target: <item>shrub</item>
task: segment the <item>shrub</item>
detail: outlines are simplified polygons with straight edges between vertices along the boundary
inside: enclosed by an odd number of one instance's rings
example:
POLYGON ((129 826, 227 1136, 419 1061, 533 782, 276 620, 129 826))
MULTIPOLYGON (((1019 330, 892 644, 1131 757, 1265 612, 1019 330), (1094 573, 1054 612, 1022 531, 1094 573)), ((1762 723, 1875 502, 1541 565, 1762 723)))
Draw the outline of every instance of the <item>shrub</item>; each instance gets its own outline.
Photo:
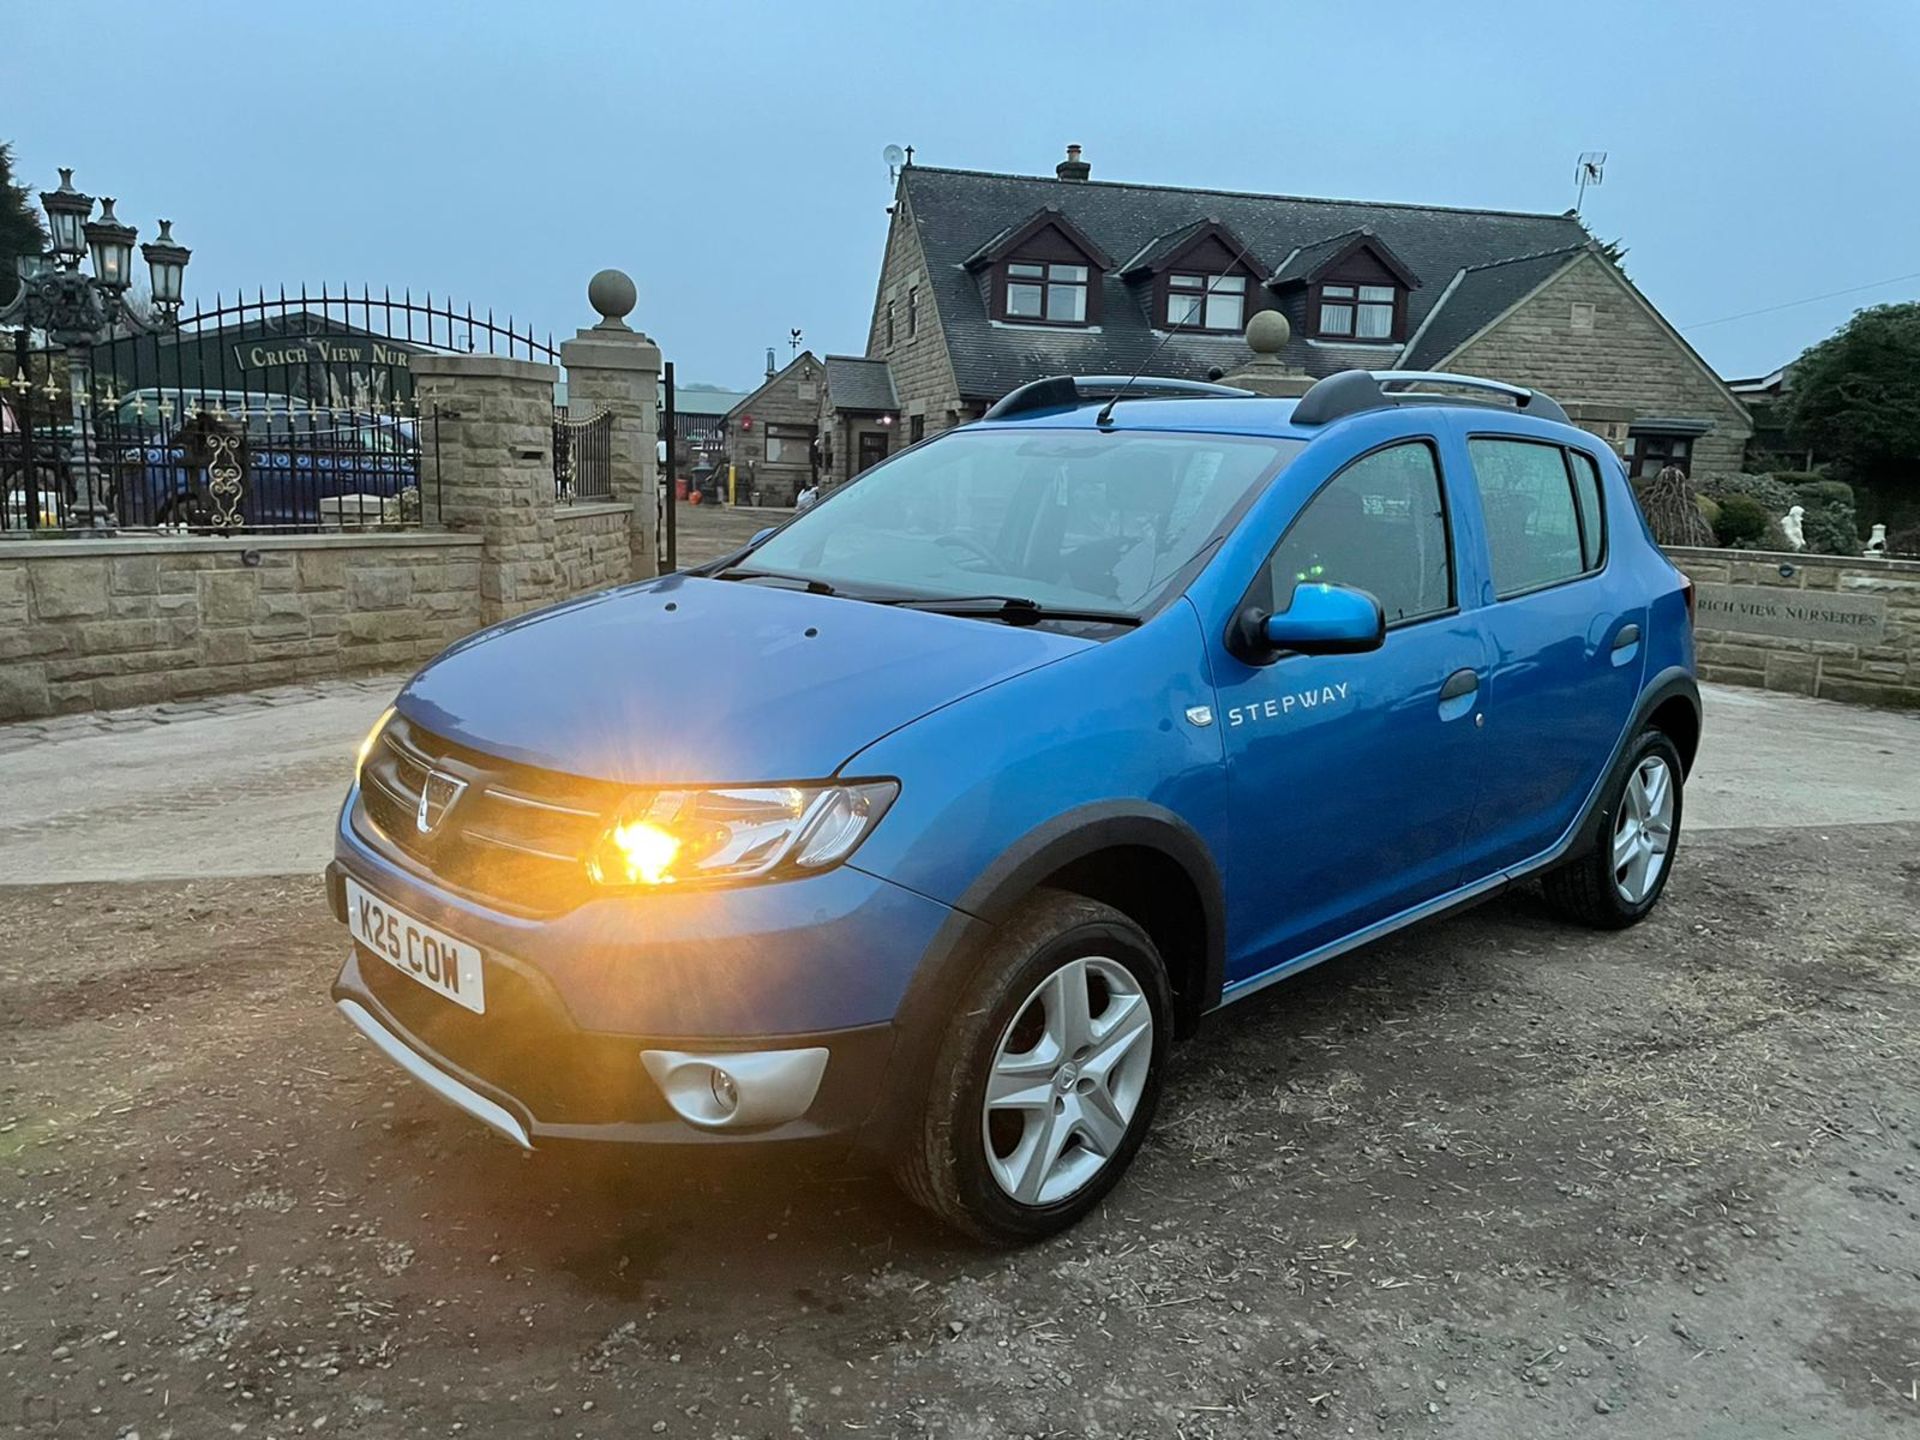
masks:
POLYGON ((1755 499, 1774 519, 1783 516, 1796 501, 1791 487, 1768 475, 1735 473, 1704 476, 1696 482, 1699 493, 1722 502, 1729 496, 1740 495, 1755 499))
POLYGON ((1760 500, 1746 494, 1731 494, 1718 501, 1719 513, 1714 523, 1714 533, 1723 547, 1751 549, 1764 547, 1774 529, 1774 520, 1760 500))
POLYGON ((1696 493, 1689 479, 1678 468, 1670 467, 1636 484, 1636 491, 1642 512, 1657 542, 1663 546, 1714 546, 1717 542, 1714 531, 1698 507, 1696 493))
POLYGON ((1887 538, 1886 555, 1907 558, 1920 558, 1920 524, 1895 531, 1890 530, 1887 538))
POLYGON ((1720 506, 1717 501, 1707 495, 1696 495, 1695 504, 1710 527, 1717 528, 1720 512, 1720 506))

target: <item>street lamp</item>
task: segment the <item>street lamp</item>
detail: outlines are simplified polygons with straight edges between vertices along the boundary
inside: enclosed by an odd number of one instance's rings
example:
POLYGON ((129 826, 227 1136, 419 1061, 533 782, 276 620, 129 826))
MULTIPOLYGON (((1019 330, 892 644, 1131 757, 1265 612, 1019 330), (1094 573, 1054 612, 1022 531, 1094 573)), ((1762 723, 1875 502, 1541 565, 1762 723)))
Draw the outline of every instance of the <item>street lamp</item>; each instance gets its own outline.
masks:
MULTIPOLYGON (((128 303, 137 229, 118 220, 112 198, 101 198, 99 218, 93 218, 94 198, 74 188, 71 168, 61 168, 61 186, 42 195, 50 237, 48 256, 20 256, 16 262, 19 280, 16 296, 0 312, 0 325, 15 328, 16 374, 12 382, 30 396, 29 337, 36 330, 67 352, 73 421, 74 506, 90 526, 105 524, 107 509, 85 412, 91 387, 91 348, 124 334, 151 334, 174 325, 182 300, 183 274, 192 253, 173 238, 170 221, 161 220, 159 238, 140 248, 149 268, 151 305, 143 311, 128 303), (80 268, 90 253, 92 274, 80 268)), ((30 434, 25 437, 28 516, 39 514, 30 434)), ((10 384, 0 375, 0 391, 10 384)))

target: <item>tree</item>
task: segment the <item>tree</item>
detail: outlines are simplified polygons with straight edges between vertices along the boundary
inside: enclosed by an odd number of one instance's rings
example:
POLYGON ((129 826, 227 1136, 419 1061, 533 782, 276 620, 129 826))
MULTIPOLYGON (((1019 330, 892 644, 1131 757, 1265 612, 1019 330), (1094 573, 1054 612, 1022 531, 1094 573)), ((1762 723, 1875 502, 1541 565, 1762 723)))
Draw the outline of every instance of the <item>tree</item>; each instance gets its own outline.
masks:
POLYGON ((0 306, 11 300, 17 286, 16 257, 22 255, 35 256, 45 252, 47 237, 38 212, 26 187, 16 184, 13 178, 11 146, 0 142, 0 306))
POLYGON ((1920 503, 1920 301, 1871 307, 1857 312, 1837 333, 1805 352, 1793 370, 1787 423, 1790 440, 1827 460, 1837 477, 1872 492, 1883 511, 1903 512, 1920 503))

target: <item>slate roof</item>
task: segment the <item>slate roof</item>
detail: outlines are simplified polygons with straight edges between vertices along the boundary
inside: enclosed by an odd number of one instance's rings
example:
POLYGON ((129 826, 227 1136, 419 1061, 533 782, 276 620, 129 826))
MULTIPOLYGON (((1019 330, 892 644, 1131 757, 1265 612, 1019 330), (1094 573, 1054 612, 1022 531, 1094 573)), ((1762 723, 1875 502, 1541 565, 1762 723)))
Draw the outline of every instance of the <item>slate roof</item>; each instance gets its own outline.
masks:
MULTIPOLYGON (((1409 295, 1409 333, 1417 332, 1458 273, 1504 260, 1585 246, 1590 236, 1573 216, 1306 198, 955 170, 915 165, 901 171, 901 190, 924 247, 929 277, 961 393, 971 399, 996 398, 1028 380, 1059 373, 1128 373, 1151 356, 1162 335, 1151 328, 1138 287, 1107 271, 1100 326, 1084 330, 996 325, 989 320, 980 283, 964 262, 1043 207, 1053 206, 1112 255, 1136 258, 1163 239, 1213 217, 1263 257, 1281 257, 1370 228, 1423 284, 1409 295)), ((1150 373, 1203 379, 1211 368, 1236 369, 1249 355, 1241 338, 1175 334, 1151 364, 1150 373)), ((1380 348, 1310 345, 1297 334, 1284 358, 1313 374, 1384 362, 1380 348)), ((1469 335, 1506 308, 1499 283, 1475 281, 1447 322, 1469 335)))
POLYGON ((1429 308, 1427 319, 1409 335, 1409 350, 1400 363, 1406 368, 1429 368, 1586 252, 1585 243, 1460 269, 1442 290, 1438 302, 1429 308))
POLYGON ((1282 260, 1267 282, 1272 285, 1308 278, 1318 267, 1347 247, 1354 239, 1372 233, 1365 227, 1356 226, 1339 233, 1300 246, 1282 260))
POLYGON ((829 354, 824 360, 828 400, 834 410, 883 412, 896 410, 900 407, 886 360, 829 354))

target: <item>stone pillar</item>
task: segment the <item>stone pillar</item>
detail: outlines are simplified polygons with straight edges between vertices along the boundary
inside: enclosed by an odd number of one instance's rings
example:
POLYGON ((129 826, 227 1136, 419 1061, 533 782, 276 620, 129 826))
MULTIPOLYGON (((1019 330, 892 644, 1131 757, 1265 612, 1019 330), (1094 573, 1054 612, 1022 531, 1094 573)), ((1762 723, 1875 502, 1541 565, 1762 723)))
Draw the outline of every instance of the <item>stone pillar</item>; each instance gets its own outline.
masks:
POLYGON ((1220 383, 1253 391, 1260 395, 1284 398, 1297 398, 1313 385, 1315 378, 1289 366, 1280 357, 1290 339, 1290 326, 1284 315, 1274 309, 1255 312, 1249 320, 1245 333, 1246 342, 1252 354, 1248 363, 1235 373, 1223 376, 1220 383))
POLYGON ((619 270, 603 270, 594 276, 588 287, 588 298, 602 320, 561 345, 561 358, 567 374, 569 419, 580 421, 608 411, 614 416, 610 441, 612 494, 615 500, 631 505, 630 538, 634 579, 652 577, 658 570, 659 477, 657 451, 659 435, 658 384, 662 361, 660 349, 645 335, 630 328, 624 320, 637 301, 634 283, 619 270))
POLYGON ((430 523, 437 518, 447 529, 483 536, 479 579, 482 623, 491 624, 560 599, 565 588, 556 562, 555 495, 552 452, 555 367, 545 363, 481 355, 422 355, 414 357, 412 369, 423 429, 423 515, 430 523), (435 474, 439 483, 437 517, 434 490, 435 474))

